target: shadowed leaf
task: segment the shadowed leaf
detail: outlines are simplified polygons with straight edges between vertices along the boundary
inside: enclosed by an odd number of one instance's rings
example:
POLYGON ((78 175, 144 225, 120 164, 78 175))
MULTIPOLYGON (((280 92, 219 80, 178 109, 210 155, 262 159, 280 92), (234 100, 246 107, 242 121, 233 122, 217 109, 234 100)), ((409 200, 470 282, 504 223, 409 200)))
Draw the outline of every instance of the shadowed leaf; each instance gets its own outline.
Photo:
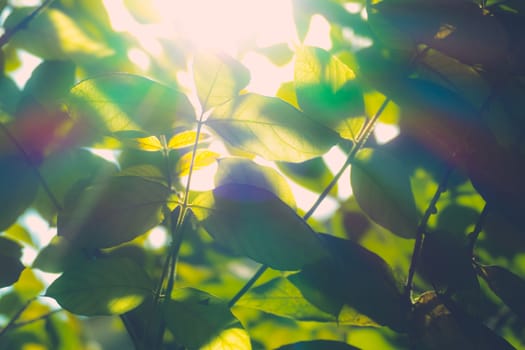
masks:
POLYGON ((144 299, 152 293, 152 283, 149 277, 141 267, 129 259, 113 258, 103 258, 93 261, 86 261, 80 264, 71 266, 56 280, 47 289, 46 296, 52 297, 63 307, 73 313, 83 315, 104 315, 121 314, 129 311, 140 305, 144 299))

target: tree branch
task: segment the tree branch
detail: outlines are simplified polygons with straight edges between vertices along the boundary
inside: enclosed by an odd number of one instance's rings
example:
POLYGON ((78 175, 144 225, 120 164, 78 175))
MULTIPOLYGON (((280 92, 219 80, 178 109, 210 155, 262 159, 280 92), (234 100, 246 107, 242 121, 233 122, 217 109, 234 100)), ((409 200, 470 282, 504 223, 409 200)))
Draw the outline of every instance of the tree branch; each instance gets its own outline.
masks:
POLYGON ((420 255, 427 224, 430 216, 436 213, 436 205, 442 193, 446 191, 448 181, 453 170, 453 167, 448 166, 443 177, 436 190, 417 228, 413 252, 404 291, 404 296, 409 299, 412 291, 413 280, 418 262, 419 256, 420 255))
POLYGON ((14 26, 6 30, 0 38, 0 48, 7 44, 14 35, 21 30, 25 29, 33 19, 34 19, 50 5, 55 0, 46 0, 31 13, 14 26))

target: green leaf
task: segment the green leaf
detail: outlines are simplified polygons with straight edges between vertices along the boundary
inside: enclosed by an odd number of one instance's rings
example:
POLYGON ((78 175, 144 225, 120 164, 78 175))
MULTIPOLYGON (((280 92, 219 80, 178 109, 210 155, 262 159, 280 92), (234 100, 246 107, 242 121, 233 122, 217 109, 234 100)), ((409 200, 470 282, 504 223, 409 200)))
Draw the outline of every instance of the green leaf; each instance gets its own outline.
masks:
POLYGON ((168 190, 163 184, 138 177, 116 176, 110 178, 105 182, 99 183, 88 187, 79 192, 78 190, 70 192, 63 209, 58 216, 58 234, 73 242, 75 246, 90 248, 100 248, 114 246, 131 240, 159 224, 163 218, 162 208, 168 197, 168 190))
POLYGON ((26 100, 22 99, 21 104, 22 109, 29 107, 23 104, 32 103, 32 99, 45 106, 52 106, 56 105, 64 99, 75 81, 75 65, 70 61, 47 60, 43 62, 33 70, 31 77, 24 86, 23 94, 26 100), (52 80, 53 84, 48 83, 52 80), (31 100, 27 100, 29 97, 31 100))
POLYGON ((227 184, 240 184, 249 185, 272 192, 291 208, 296 208, 295 199, 289 185, 283 177, 275 170, 269 167, 258 165, 251 161, 240 158, 225 158, 220 160, 218 170, 215 176, 215 183, 216 187, 227 184))
POLYGON ((215 110, 206 123, 211 128, 224 139, 231 146, 263 157, 268 160, 273 160, 293 162, 301 162, 323 154, 339 140, 337 134, 280 99, 253 94, 246 94, 222 107, 215 110))
POLYGON ((522 320, 525 320, 525 305, 523 302, 523 298, 525 291, 525 280, 508 270, 499 266, 479 266, 479 274, 485 279, 490 287, 501 299, 504 303, 510 307, 512 311, 516 313, 522 320))
POLYGON ((379 149, 363 149, 358 152, 351 169, 351 181, 354 195, 360 207, 372 220, 401 237, 412 238, 416 233, 418 222, 418 215, 411 188, 409 175, 404 166, 397 160, 379 149))
POLYGON ((252 348, 250 338, 248 334, 245 330, 238 328, 231 328, 225 330, 219 334, 216 338, 206 345, 202 347, 202 350, 215 350, 236 349, 240 349, 251 350, 252 348))
MULTIPOLYGON (((196 150, 195 154, 193 166, 193 171, 199 170, 216 162, 217 158, 220 156, 218 153, 204 149, 205 150, 196 150)), ((176 168, 176 172, 178 176, 185 176, 189 174, 191 163, 193 156, 192 152, 188 152, 181 157, 178 162, 176 168)))
POLYGON ((358 350, 360 349, 345 343, 332 340, 314 340, 310 341, 305 341, 291 344, 283 345, 276 350, 323 350, 327 349, 336 350, 358 350))
POLYGON ((0 267, 1 265, 0 274, 0 288, 12 285, 14 283, 19 279, 20 275, 25 268, 23 264, 19 260, 22 255, 22 247, 16 242, 10 239, 5 238, 0 235, 0 267))
POLYGON ((149 277, 141 267, 129 259, 113 258, 102 258, 71 266, 56 280, 47 289, 46 296, 52 297, 65 309, 76 314, 89 316, 96 315, 106 315, 121 314, 129 311, 140 305, 144 299, 152 294, 152 283, 149 277))
MULTIPOLYGON (((381 257, 352 241, 337 238, 333 236, 323 234, 319 236, 331 253, 329 258, 305 266, 302 271, 289 278, 313 304, 331 313, 339 313, 339 318, 344 316, 344 304, 369 317, 380 324, 385 325, 397 331, 406 331, 409 303, 404 298, 389 266, 381 257)), ((360 318, 354 315, 353 324, 371 325, 366 316, 360 318)))
MULTIPOLYGON (((39 170, 53 194, 60 203, 64 203, 67 194, 71 188, 80 182, 89 183, 95 179, 106 178, 110 173, 115 173, 117 169, 115 164, 111 163, 87 150, 78 148, 55 154, 45 159, 39 170)), ((50 200, 48 194, 40 190, 33 205, 44 218, 51 222, 56 220, 57 209, 50 200)))
POLYGON ((262 285, 253 288, 236 303, 236 306, 258 309, 264 312, 303 321, 335 322, 337 318, 332 315, 319 309, 313 305, 302 295, 300 290, 286 278, 282 277, 277 277, 262 285))
POLYGON ((461 233, 457 234, 453 232, 443 231, 437 231, 433 232, 428 232, 425 236, 421 252, 421 272, 423 276, 438 288, 449 288, 450 293, 464 290, 468 291, 479 292, 479 285, 472 264, 470 253, 467 242, 466 236, 461 233))
POLYGON ((73 87, 67 104, 71 115, 104 133, 113 133, 123 131, 145 131, 155 135, 171 133, 175 127, 188 125, 195 121, 195 112, 187 97, 182 93, 160 83, 141 76, 121 73, 113 73, 82 81, 73 87))
POLYGON ((363 115, 364 111, 363 97, 360 89, 355 80, 355 73, 336 57, 323 49, 312 47, 302 47, 297 50, 295 63, 294 78, 298 102, 301 109, 313 119, 330 128, 335 128, 348 118, 363 115))
POLYGON ((32 265, 32 267, 46 272, 55 273, 59 273, 65 271, 68 267, 85 260, 84 255, 81 250, 73 248, 68 240, 59 236, 55 236, 48 245, 42 248, 39 252, 32 265))
POLYGON ((0 213, 0 231, 4 230, 14 223, 23 212, 29 207, 36 195, 38 188, 38 181, 33 170, 26 160, 19 156, 14 154, 10 155, 0 155, 0 191, 0 197, 3 204, 0 213))
POLYGON ((223 104, 231 100, 238 95, 241 90, 247 85, 250 79, 250 74, 247 68, 239 62, 228 56, 205 53, 201 53, 194 58, 193 67, 193 75, 198 97, 204 112, 209 109, 223 104))
MULTIPOLYGON (((277 162, 278 168, 287 176, 300 185, 316 193, 322 193, 333 179, 333 175, 327 166, 322 157, 318 157, 299 163, 277 162)), ((337 195, 337 185, 332 188, 330 194, 337 195)))
MULTIPOLYGON (((76 24, 74 20, 63 12, 55 8, 51 8, 42 12, 33 20, 29 24, 25 29, 17 32, 11 40, 11 44, 24 49, 35 55, 47 60, 62 60, 69 59, 81 63, 87 63, 91 61, 95 58, 100 58, 112 55, 114 51, 106 45, 93 39, 76 24), (36 36, 40 40, 35 40, 36 36)), ((6 21, 5 25, 6 29, 11 28, 18 24, 21 20, 32 12, 35 8, 16 8, 6 21)))
POLYGON ((445 301, 433 292, 427 292, 419 297, 414 306, 413 317, 414 330, 411 334, 411 342, 415 348, 425 350, 452 349, 480 349, 485 350, 500 349, 511 350, 515 348, 502 338, 484 325, 479 321, 470 317, 454 304, 449 301, 445 301))
POLYGON ((202 221, 205 228, 218 242, 230 249, 235 253, 249 257, 256 261, 280 270, 296 270, 323 257, 326 253, 312 229, 289 207, 274 194, 264 189, 244 184, 227 184, 218 187, 211 192, 202 193, 191 205, 197 218, 202 221))
POLYGON ((4 113, 10 114, 11 115, 15 114, 18 104, 20 97, 20 92, 18 87, 14 81, 10 78, 2 74, 0 76, 0 90, 2 93, 0 96, 0 121, 4 122, 3 118, 5 118, 4 113))
POLYGON ((164 312, 167 328, 172 332, 176 342, 185 347, 193 349, 198 348, 206 344, 220 334, 224 330, 235 324, 236 320, 229 310, 227 303, 211 295, 201 291, 189 289, 175 289, 171 298, 166 304, 164 312))
MULTIPOLYGON (((197 135, 197 131, 184 131, 174 135, 168 142, 168 149, 180 149, 189 147, 194 145, 196 141, 197 135)), ((209 135, 201 132, 199 135, 199 143, 208 139, 209 135)))

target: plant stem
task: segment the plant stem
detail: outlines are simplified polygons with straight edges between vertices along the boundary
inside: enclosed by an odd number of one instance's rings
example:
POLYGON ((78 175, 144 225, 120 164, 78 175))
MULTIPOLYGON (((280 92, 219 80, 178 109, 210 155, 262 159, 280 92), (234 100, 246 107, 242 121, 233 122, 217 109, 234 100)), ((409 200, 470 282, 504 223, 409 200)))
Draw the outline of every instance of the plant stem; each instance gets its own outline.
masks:
POLYGON ((0 48, 7 44, 12 37, 19 31, 23 29, 29 25, 29 23, 48 7, 55 0, 46 0, 31 13, 10 29, 7 29, 4 33, 0 38, 0 48))
POLYGON ((427 224, 430 216, 436 212, 436 205, 442 193, 446 191, 448 181, 453 170, 452 166, 447 166, 445 173, 434 194, 416 230, 416 236, 407 279, 404 291, 404 296, 409 299, 411 295, 414 277, 418 261, 422 246, 427 224))
POLYGON ((480 214, 473 230, 468 236, 469 241, 468 244, 469 244, 468 248, 471 256, 473 256, 475 244, 482 230, 483 225, 488 212, 488 206, 485 202, 485 204, 480 214))
MULTIPOLYGON (((303 220, 307 221, 318 208, 321 203, 328 195, 340 178, 348 166, 351 164, 359 150, 363 148, 374 129, 376 123, 390 101, 390 100, 387 96, 374 115, 363 128, 360 133, 358 139, 352 148, 345 162, 338 172, 336 173, 331 181, 317 199, 310 209, 303 215, 303 220)), ((259 269, 255 273, 239 291, 234 296, 229 302, 228 305, 231 309, 235 304, 257 281, 268 268, 268 265, 261 265, 259 269)))
POLYGON ((9 330, 15 328, 16 328, 16 322, 18 319, 22 314, 36 298, 32 298, 25 303, 13 316, 6 326, 0 330, 0 338, 9 330))
POLYGON ((61 211, 62 207, 60 203, 56 197, 55 197, 45 179, 44 179, 37 166, 33 164, 30 156, 23 147, 9 130, 3 123, 0 123, 0 128, 4 133, 11 141, 22 155, 24 159, 32 170, 40 183, 43 189, 46 193, 52 204, 57 211, 61 211))
MULTIPOLYGON (((190 224, 190 220, 188 216, 189 196, 191 188, 191 184, 197 150, 203 123, 204 112, 202 112, 198 118, 196 134, 196 138, 192 149, 192 153, 187 182, 186 183, 183 201, 180 211, 175 221, 171 215, 167 221, 167 226, 169 227, 172 239, 170 245, 167 257, 165 261, 159 283, 159 287, 155 295, 155 303, 158 311, 160 305, 166 303, 170 298, 174 287, 178 257, 183 238, 184 231, 184 225, 190 224), (167 278, 166 287, 163 287, 167 278), (162 300, 161 296, 165 297, 162 300)), ((168 181, 170 192, 172 188, 171 171, 169 161, 169 151, 166 139, 163 134, 160 139, 163 144, 164 154, 168 169, 168 181)), ((155 342, 155 348, 160 348, 165 329, 165 325, 163 321, 159 327, 155 342)))
POLYGON ((268 268, 268 266, 266 265, 261 265, 259 268, 246 284, 239 291, 228 303, 228 307, 233 307, 236 303, 256 282, 268 268))

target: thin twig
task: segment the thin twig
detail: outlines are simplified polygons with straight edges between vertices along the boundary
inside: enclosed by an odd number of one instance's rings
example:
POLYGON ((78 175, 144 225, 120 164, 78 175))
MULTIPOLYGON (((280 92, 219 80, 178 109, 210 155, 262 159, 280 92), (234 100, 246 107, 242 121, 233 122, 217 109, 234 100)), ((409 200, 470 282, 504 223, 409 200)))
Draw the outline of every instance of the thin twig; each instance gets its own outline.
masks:
POLYGON ((420 253, 423 243, 424 235, 428 221, 431 215, 436 213, 436 205, 442 193, 446 191, 449 178, 453 170, 452 166, 447 166, 445 173, 434 194, 417 228, 413 252, 409 269, 407 280, 405 285, 404 294, 406 298, 410 299, 414 277, 420 253))
POLYGON ((58 309, 48 312, 48 313, 32 319, 21 322, 14 323, 14 325, 10 328, 13 329, 23 327, 29 324, 33 323, 46 319, 55 314, 59 312, 64 311, 63 309, 58 309))
POLYGON ((488 212, 488 207, 486 203, 485 204, 480 214, 473 230, 468 236, 469 241, 468 244, 468 248, 471 255, 472 257, 475 245, 480 233, 481 233, 483 226, 485 220, 488 212))
POLYGON ((7 44, 14 35, 21 30, 25 29, 33 19, 34 19, 50 5, 54 0, 46 0, 32 12, 13 27, 6 30, 0 38, 0 48, 7 44))
POLYGON ((36 298, 31 298, 33 299, 28 300, 13 316, 6 326, 0 330, 0 338, 9 330, 15 327, 16 323, 16 322, 22 314, 36 298))

